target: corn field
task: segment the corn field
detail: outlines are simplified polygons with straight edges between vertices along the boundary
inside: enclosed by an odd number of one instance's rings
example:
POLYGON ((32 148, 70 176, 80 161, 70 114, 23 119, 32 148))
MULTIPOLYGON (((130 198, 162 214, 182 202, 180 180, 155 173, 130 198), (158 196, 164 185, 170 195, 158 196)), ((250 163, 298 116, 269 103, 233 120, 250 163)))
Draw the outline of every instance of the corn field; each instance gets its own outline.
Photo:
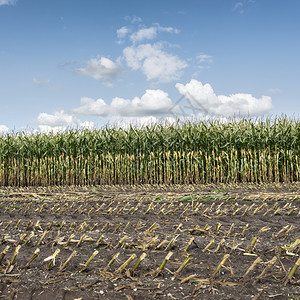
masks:
POLYGON ((272 119, 248 119, 223 123, 219 121, 209 121, 178 123, 171 125, 154 124, 150 126, 135 127, 131 125, 128 129, 109 127, 107 126, 99 130, 70 130, 65 132, 44 134, 40 133, 11 133, 0 136, 0 186, 74 185, 135 184, 189 184, 250 182, 254 183, 271 182, 290 182, 299 181, 300 171, 299 157, 300 151, 300 121, 283 117, 272 119))
POLYGON ((300 205, 299 183, 279 183, 259 184, 240 183, 236 184, 175 185, 130 185, 15 187, 0 187, 0 207, 1 211, 0 230, 0 260, 1 298, 6 299, 208 299, 214 300, 233 299, 300 299, 300 232, 299 227, 300 205))

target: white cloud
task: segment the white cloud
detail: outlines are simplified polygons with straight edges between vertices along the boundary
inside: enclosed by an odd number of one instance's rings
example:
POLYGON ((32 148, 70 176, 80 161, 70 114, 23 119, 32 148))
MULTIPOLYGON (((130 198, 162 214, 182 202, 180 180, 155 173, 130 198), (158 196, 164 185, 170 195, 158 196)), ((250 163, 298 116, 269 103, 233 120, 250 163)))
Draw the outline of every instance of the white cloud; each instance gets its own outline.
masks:
POLYGON ((85 115, 89 115, 94 116, 92 115, 101 116, 107 116, 109 113, 109 108, 108 106, 103 99, 100 98, 96 100, 93 99, 88 97, 82 97, 80 100, 81 106, 77 108, 73 109, 73 112, 79 114, 85 115))
POLYGON ((80 127, 83 129, 87 129, 92 130, 96 128, 95 124, 94 123, 94 122, 89 121, 85 121, 81 123, 80 122, 80 127))
POLYGON ((260 98, 256 98, 249 94, 236 93, 228 96, 222 95, 216 95, 209 83, 204 85, 200 82, 194 79, 185 85, 177 82, 176 87, 180 93, 186 97, 190 102, 192 107, 197 110, 201 110, 211 115, 228 117, 235 116, 260 115, 269 112, 272 108, 272 99, 268 96, 263 96, 260 98))
POLYGON ((153 39, 157 36, 158 32, 178 33, 179 33, 179 30, 175 28, 171 27, 163 27, 158 24, 157 24, 154 26, 146 28, 142 28, 130 35, 130 40, 134 43, 139 42, 146 39, 153 39))
POLYGON ((166 114, 172 106, 172 102, 167 93, 163 92, 164 91, 157 89, 159 90, 146 90, 146 93, 140 98, 136 96, 133 100, 129 100, 117 97, 112 100, 110 106, 113 112, 118 115, 125 116, 152 116, 166 114))
POLYGON ((0 0, 0 6, 5 5, 15 5, 17 1, 18 0, 0 0))
POLYGON ((111 60, 105 57, 101 57, 101 58, 97 60, 98 59, 93 58, 89 61, 88 62, 86 67, 84 68, 79 68, 75 70, 76 73, 80 75, 92 77, 93 78, 102 81, 102 83, 108 86, 112 86, 112 85, 111 81, 121 76, 122 72, 122 68, 115 63, 111 60))
POLYGON ((198 59, 199 63, 212 63, 213 61, 213 57, 209 55, 203 54, 199 55, 196 57, 198 59))
POLYGON ((33 84, 39 87, 42 87, 46 85, 50 82, 49 80, 35 77, 33 79, 33 84))
POLYGON ((72 115, 69 115, 62 110, 60 111, 54 112, 54 114, 42 113, 39 114, 37 120, 36 120, 38 127, 41 132, 52 132, 50 131, 57 132, 64 131, 73 128, 87 128, 91 129, 95 127, 93 122, 81 122, 79 119, 72 115))
POLYGON ((156 37, 157 33, 157 29, 155 27, 151 27, 149 28, 145 28, 141 29, 138 31, 134 33, 130 36, 130 38, 132 42, 136 42, 140 41, 144 39, 154 39, 156 37))
POLYGON ((117 30, 117 34, 118 38, 125 38, 128 33, 130 33, 130 31, 131 31, 128 27, 124 26, 122 27, 117 30))
POLYGON ((0 135, 7 133, 8 133, 9 129, 6 125, 0 125, 0 135))
POLYGON ((148 80, 156 80, 159 82, 168 82, 179 79, 181 72, 187 65, 184 61, 180 59, 176 56, 168 53, 163 50, 161 44, 153 44, 155 45, 147 44, 142 44, 136 47, 134 46, 128 47, 123 50, 123 53, 127 62, 128 66, 134 70, 141 70, 146 76, 148 80))
POLYGON ((81 106, 72 110, 77 114, 97 116, 105 118, 116 117, 120 117, 124 118, 131 117, 149 117, 160 116, 168 114, 173 105, 171 100, 168 96, 168 94, 161 90, 146 90, 145 94, 140 98, 136 97, 131 100, 118 97, 113 98, 112 101, 108 106, 103 99, 92 100, 94 99, 88 97, 81 98, 81 106))
POLYGON ((58 111, 53 114, 44 113, 40 113, 37 119, 37 123, 40 125, 51 126, 49 127, 62 126, 73 126, 79 123, 79 119, 78 121, 77 118, 71 115, 66 114, 63 110, 59 111, 58 111))

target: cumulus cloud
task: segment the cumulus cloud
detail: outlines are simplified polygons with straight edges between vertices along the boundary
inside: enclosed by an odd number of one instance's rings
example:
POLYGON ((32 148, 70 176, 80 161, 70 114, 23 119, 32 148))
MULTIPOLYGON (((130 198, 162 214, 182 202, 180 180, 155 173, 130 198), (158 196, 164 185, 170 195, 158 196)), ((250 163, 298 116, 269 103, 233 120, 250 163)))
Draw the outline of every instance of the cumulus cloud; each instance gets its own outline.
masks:
POLYGON ((6 125, 0 125, 0 135, 7 133, 8 133, 9 129, 6 125))
POLYGON ((87 128, 91 129, 95 127, 93 122, 81 122, 79 119, 72 115, 66 113, 62 110, 60 111, 55 112, 52 114, 44 113, 40 113, 36 121, 39 129, 42 132, 58 132, 73 128, 87 128))
POLYGON ((168 53, 162 49, 162 45, 157 43, 153 45, 149 44, 143 44, 136 46, 126 47, 123 51, 124 56, 126 60, 128 66, 134 70, 141 70, 146 76, 148 80, 156 80, 159 82, 169 82, 177 79, 181 76, 182 70, 187 67, 186 63, 175 55, 168 53))
POLYGON ((168 114, 173 105, 171 99, 169 98, 167 93, 161 90, 146 90, 145 94, 142 95, 142 97, 136 97, 131 100, 118 97, 113 98, 110 104, 106 104, 103 99, 99 99, 95 100, 87 97, 81 98, 81 106, 72 110, 77 114, 86 115, 97 116, 105 118, 110 117, 120 117, 124 118, 137 117, 153 117, 168 114))
POLYGON ((112 85, 111 81, 121 76, 122 72, 122 68, 111 60, 105 57, 102 57, 99 59, 92 58, 90 61, 89 60, 86 67, 84 68, 79 68, 75 70, 76 73, 80 75, 92 77, 93 78, 101 81, 104 85, 111 86, 113 86, 112 85))
POLYGON ((73 109, 73 112, 77 114, 96 116, 107 116, 109 113, 109 107, 104 100, 100 98, 96 100, 92 98, 86 97, 82 97, 80 100, 81 106, 77 108, 73 109))
POLYGON ((153 39, 157 36, 158 32, 178 33, 179 33, 179 30, 175 28, 171 27, 163 27, 158 24, 154 24, 156 25, 151 27, 146 28, 142 28, 130 35, 130 40, 134 43, 139 42, 146 39, 153 39))
POLYGON ((179 79, 182 74, 182 70, 187 67, 187 63, 175 55, 168 52, 165 48, 171 45, 165 41, 161 41, 158 43, 142 43, 146 40, 154 40, 160 32, 177 34, 181 31, 171 26, 167 27, 162 26, 158 23, 154 23, 152 26, 148 27, 140 25, 135 30, 132 24, 132 27, 123 26, 117 30, 117 35, 119 39, 117 43, 122 45, 125 37, 129 37, 129 41, 133 44, 123 49, 123 55, 120 59, 125 60, 130 69, 142 71, 146 76, 147 80, 154 80, 158 83, 164 83, 179 79))
POLYGON ((0 6, 5 5, 12 5, 16 4, 17 0, 0 0, 0 6))
POLYGON ((177 82, 176 87, 180 93, 186 97, 190 102, 193 108, 203 111, 211 115, 229 117, 236 116, 259 115, 269 112, 272 108, 272 99, 268 96, 263 96, 260 98, 256 98, 250 94, 237 93, 228 96, 222 95, 216 95, 210 84, 203 84, 196 80, 193 79, 185 85, 177 82))

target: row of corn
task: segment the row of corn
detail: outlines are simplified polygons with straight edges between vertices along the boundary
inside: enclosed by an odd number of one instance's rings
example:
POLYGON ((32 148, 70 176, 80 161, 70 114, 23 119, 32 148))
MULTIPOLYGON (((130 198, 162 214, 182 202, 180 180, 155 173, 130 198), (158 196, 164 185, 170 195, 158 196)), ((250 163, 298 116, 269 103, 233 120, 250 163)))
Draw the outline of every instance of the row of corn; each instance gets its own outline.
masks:
POLYGON ((282 117, 271 120, 249 119, 224 122, 214 121, 203 121, 196 123, 155 124, 138 128, 131 126, 127 129, 108 127, 98 130, 73 130, 57 133, 44 134, 40 133, 10 133, 0 136, 0 185, 4 186, 53 185, 88 185, 111 184, 163 184, 211 183, 260 182, 284 182, 299 181, 300 173, 300 122, 295 120, 282 117))
POLYGON ((190 184, 252 182, 256 183, 269 182, 290 182, 299 181, 300 175, 300 162, 299 157, 293 150, 281 150, 275 153, 269 149, 264 150, 245 150, 228 153, 224 152, 218 153, 214 151, 210 153, 196 152, 178 152, 152 153, 148 155, 140 154, 136 155, 108 154, 95 155, 91 154, 85 158, 82 154, 76 158, 69 156, 24 159, 10 158, 0 164, 0 185, 16 186, 39 185, 82 185, 127 184, 190 184))

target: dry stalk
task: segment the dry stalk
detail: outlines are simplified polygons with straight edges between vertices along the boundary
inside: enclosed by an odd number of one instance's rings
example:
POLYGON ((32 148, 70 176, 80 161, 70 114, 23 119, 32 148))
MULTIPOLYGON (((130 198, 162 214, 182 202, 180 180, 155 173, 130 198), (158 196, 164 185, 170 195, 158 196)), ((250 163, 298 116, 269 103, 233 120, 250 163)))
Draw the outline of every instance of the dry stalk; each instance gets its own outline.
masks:
POLYGON ((101 236, 96 242, 96 246, 100 246, 99 245, 104 237, 102 234, 101 236))
POLYGON ((88 260, 83 266, 83 268, 78 272, 83 272, 88 266, 92 260, 99 252, 100 251, 95 250, 91 256, 88 260))
POLYGON ((184 251, 187 252, 189 248, 194 241, 194 237, 192 237, 185 248, 184 251))
POLYGON ((49 231, 44 231, 42 234, 40 239, 36 245, 37 246, 39 246, 42 242, 44 238, 48 232, 49 231))
POLYGON ((115 261, 118 257, 120 253, 119 251, 118 253, 114 255, 110 262, 108 264, 104 269, 105 273, 115 261))
POLYGON ((277 262, 278 258, 279 257, 275 256, 267 263, 267 265, 263 271, 262 271, 260 275, 257 276, 256 280, 257 280, 261 279, 272 266, 277 262))
POLYGON ((55 260, 57 255, 59 254, 60 250, 61 249, 56 249, 54 253, 50 256, 43 260, 45 261, 49 261, 47 268, 50 269, 51 265, 53 264, 54 267, 55 265, 55 260))
POLYGON ((118 248, 119 247, 125 242, 128 237, 126 234, 124 237, 122 237, 114 248, 118 248))
POLYGON ((145 232, 146 233, 151 234, 152 232, 160 227, 159 224, 157 224, 156 222, 152 224, 145 232))
POLYGON ((169 242, 167 240, 163 240, 160 244, 156 246, 155 250, 157 250, 163 246, 165 244, 169 242))
POLYGON ((140 220, 136 226, 135 230, 133 231, 136 232, 138 230, 142 223, 140 220))
POLYGON ((225 263, 226 261, 230 256, 229 254, 225 254, 222 260, 218 266, 216 270, 213 274, 211 278, 214 278, 217 274, 221 268, 225 263))
POLYGON ((256 259, 247 270, 243 276, 244 280, 248 274, 254 269, 257 264, 261 262, 261 258, 259 257, 256 258, 256 259))
POLYGON ((119 223, 119 224, 115 229, 113 232, 114 233, 116 233, 122 225, 122 223, 119 223))
POLYGON ((10 262, 10 265, 13 265, 17 256, 19 253, 19 251, 21 247, 21 245, 18 245, 15 249, 14 254, 10 262))
POLYGON ((71 260, 71 259, 78 253, 74 250, 68 258, 63 265, 62 264, 59 270, 60 273, 63 269, 65 269, 67 265, 71 260))
POLYGON ((170 258, 171 258, 173 254, 174 253, 170 251, 166 256, 160 267, 158 269, 159 272, 162 271, 165 266, 165 265, 170 258))
POLYGON ((37 257, 40 252, 40 250, 38 247, 34 252, 32 256, 24 267, 24 268, 28 268, 31 262, 37 257))
POLYGON ((174 274, 174 277, 178 276, 179 274, 190 261, 191 259, 191 257, 187 257, 185 260, 180 266, 174 274))
POLYGON ((77 247, 79 247, 83 241, 86 235, 87 234, 82 234, 82 235, 79 240, 76 246, 77 247))
POLYGON ((289 282, 294 275, 296 271, 300 265, 300 259, 299 257, 294 266, 288 275, 286 281, 285 280, 285 285, 289 282))
POLYGON ((29 243, 31 238, 34 236, 34 232, 31 232, 31 233, 28 237, 24 244, 25 244, 25 245, 29 243))
POLYGON ((65 247, 67 247, 72 240, 72 239, 76 236, 72 233, 69 237, 64 246, 65 247))
POLYGON ((221 240, 214 251, 215 253, 218 252, 225 241, 225 240, 223 237, 221 240))
POLYGON ((125 269, 130 263, 131 262, 137 257, 136 254, 132 254, 128 259, 128 260, 121 265, 115 272, 118 273, 122 273, 125 269))
POLYGON ((144 259, 147 255, 146 253, 142 253, 142 254, 135 265, 132 269, 132 271, 135 271, 138 267, 140 264, 144 259))
POLYGON ((182 227, 183 224, 181 222, 177 227, 174 233, 174 236, 176 234, 178 230, 182 227))
POLYGON ((10 247, 11 246, 6 246, 2 252, 0 256, 0 264, 1 264, 6 254, 10 247))
POLYGON ((166 245, 165 251, 169 250, 173 245, 179 235, 175 236, 177 237, 172 238, 167 246, 166 245))
POLYGON ((130 223, 129 221, 125 226, 122 232, 123 234, 125 231, 128 227, 130 223))
POLYGON ((97 227, 98 223, 95 223, 90 230, 91 231, 92 231, 97 227))
POLYGON ((243 237, 245 233, 249 226, 249 224, 246 224, 241 234, 243 237))
POLYGON ((60 233, 60 231, 58 230, 56 235, 52 243, 52 248, 55 244, 56 245, 58 237, 59 237, 60 233))
POLYGON ((218 222, 216 225, 216 227, 215 232, 218 233, 222 225, 222 224, 218 222))
POLYGON ((204 252, 208 250, 213 244, 214 243, 214 239, 212 239, 209 243, 202 251, 204 252))

